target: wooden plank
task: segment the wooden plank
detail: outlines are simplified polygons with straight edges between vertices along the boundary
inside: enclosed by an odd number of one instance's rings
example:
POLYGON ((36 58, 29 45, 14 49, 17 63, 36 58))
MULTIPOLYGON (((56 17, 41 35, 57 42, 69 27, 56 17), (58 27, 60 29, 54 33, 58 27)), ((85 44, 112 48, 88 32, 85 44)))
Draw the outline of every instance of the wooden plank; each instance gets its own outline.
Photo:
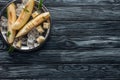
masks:
POLYGON ((80 63, 119 63, 120 61, 120 54, 119 56, 120 50, 120 35, 119 31, 120 29, 119 25, 119 21, 87 21, 89 22, 83 21, 71 21, 66 22, 62 21, 57 22, 57 20, 53 25, 51 33, 50 38, 47 42, 42 49, 36 52, 31 52, 31 54, 24 54, 17 52, 11 54, 11 58, 7 52, 7 50, 2 52, 0 52, 0 63, 4 64, 5 63, 43 63, 41 62, 50 63, 57 63, 55 62, 64 63, 73 63, 71 62, 80 63))
POLYGON ((120 1, 118 0, 45 0, 45 4, 48 6, 74 6, 87 5, 119 5, 120 3, 120 1))
POLYGON ((73 20, 78 21, 93 21, 91 20, 96 21, 103 20, 103 21, 107 20, 109 21, 113 20, 111 21, 116 20, 120 20, 120 6, 118 5, 112 5, 114 6, 110 5, 112 6, 88 6, 72 7, 48 7, 48 8, 51 13, 53 21, 59 21, 57 20, 65 21, 69 20, 67 21, 75 21, 73 20))
POLYGON ((119 25, 120 25, 119 23, 120 21, 53 21, 52 30, 51 29, 52 33, 50 33, 54 36, 59 36, 61 35, 66 36, 70 37, 69 36, 77 38, 78 37, 82 37, 82 35, 85 36, 89 36, 87 35, 92 36, 101 36, 99 35, 103 36, 108 35, 106 34, 113 36, 111 35, 116 36, 114 35, 119 36, 119 32, 120 28, 119 25), (118 29, 118 33, 117 31, 118 29))
POLYGON ((108 21, 102 22, 104 21, 93 22, 95 21, 91 22, 92 21, 85 22, 83 21, 79 22, 81 21, 75 22, 71 22, 67 21, 69 22, 59 22, 53 25, 52 29, 51 38, 50 36, 50 41, 48 42, 47 43, 45 47, 48 49, 52 48, 52 46, 56 47, 53 49, 66 49, 64 50, 69 49, 75 49, 80 50, 84 48, 106 48, 119 47, 119 43, 120 43, 119 41, 120 37, 119 39, 120 34, 119 21, 113 21, 115 22, 108 21), (52 43, 53 42, 55 43, 52 43))
POLYGON ((29 53, 25 53, 27 54, 20 52, 15 52, 9 55, 7 52, 1 52, 0 55, 0 64, 11 64, 9 63, 16 64, 35 64, 48 63, 52 64, 53 63, 77 63, 75 64, 82 63, 94 63, 98 64, 105 63, 119 63, 120 61, 120 48, 109 48, 105 49, 99 49, 93 50, 95 49, 87 50, 40 50, 33 53, 34 52, 29 53))
POLYGON ((41 78, 44 80, 50 80, 48 79, 57 80, 63 80, 61 79, 68 80, 119 80, 120 78, 119 73, 120 75, 120 64, 119 66, 120 60, 120 45, 119 47, 120 41, 120 35, 119 20, 120 14, 119 16, 120 11, 119 6, 120 8, 119 1, 117 0, 65 0, 47 0, 45 3, 48 7, 51 12, 53 20, 53 26, 51 36, 49 40, 43 48, 43 49, 36 52, 26 53, 19 52, 15 52, 9 55, 6 51, 0 52, 0 78, 41 78), (80 63, 84 63, 85 64, 80 64, 80 63), (117 63, 119 64, 114 64, 117 63))
MULTIPOLYGON (((44 0, 44 4, 48 6, 75 6, 88 5, 119 5, 120 3, 120 1, 118 0, 44 0)), ((0 2, 3 2, 1 3, 0 4, 1 5, 5 5, 6 2, 8 2, 8 0, 0 0, 0 2)), ((11 0, 9 0, 9 1, 10 1, 11 0)))
MULTIPOLYGON (((87 21, 77 21, 79 22, 73 21, 60 21, 58 22, 54 22, 53 26, 52 27, 51 34, 49 39, 45 45, 43 49, 44 50, 69 50, 73 49, 71 50, 77 49, 75 50, 80 50, 84 49, 82 50, 88 49, 86 50, 92 49, 96 49, 113 48, 120 48, 120 32, 119 21, 89 21, 85 22, 87 21)), ((1 44, 2 46, 2 41, 1 44)))
POLYGON ((48 7, 49 11, 50 10, 52 17, 52 18, 54 21, 59 20, 63 20, 67 21, 66 20, 72 21, 76 20, 74 21, 80 21, 84 20, 88 21, 95 20, 93 21, 98 20, 120 20, 120 5, 109 5, 111 6, 103 5, 90 5, 92 6, 88 5, 84 5, 86 6, 77 6, 65 7, 67 6, 60 7, 62 6, 56 7, 48 7))
MULTIPOLYGON (((37 65, 35 64, 31 65, 27 65, 23 64, 19 65, 15 64, 13 65, 5 64, 7 65, 3 65, 1 66, 0 64, 0 69, 1 75, 0 73, 0 78, 25 78, 26 79, 31 78, 49 78, 47 79, 55 78, 59 80, 60 79, 62 80, 62 78, 66 78, 66 80, 73 80, 75 78, 83 78, 83 79, 84 80, 85 77, 86 78, 96 78, 100 80, 108 80, 109 78, 113 79, 114 78, 118 78, 118 79, 120 78, 119 73, 120 75, 120 64, 45 64, 37 65)), ((87 79, 85 79, 85 80, 89 80, 87 79)), ((93 80, 95 79, 91 79, 93 80)))

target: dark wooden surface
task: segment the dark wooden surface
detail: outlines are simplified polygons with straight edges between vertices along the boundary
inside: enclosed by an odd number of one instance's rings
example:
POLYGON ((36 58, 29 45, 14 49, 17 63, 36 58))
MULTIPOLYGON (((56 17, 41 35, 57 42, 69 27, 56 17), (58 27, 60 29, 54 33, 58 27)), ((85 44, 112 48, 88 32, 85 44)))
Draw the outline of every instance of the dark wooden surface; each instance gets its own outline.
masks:
MULTIPOLYGON (((42 49, 35 52, 27 53, 13 52, 15 53, 9 54, 7 53, 6 48, 4 50, 0 51, 0 79, 9 78, 13 79, 18 78, 30 79, 51 80, 120 80, 120 0, 45 0, 45 4, 51 12, 53 23, 51 34, 50 38, 49 39, 42 49)), ((2 45, 2 40, 0 44, 2 45)))

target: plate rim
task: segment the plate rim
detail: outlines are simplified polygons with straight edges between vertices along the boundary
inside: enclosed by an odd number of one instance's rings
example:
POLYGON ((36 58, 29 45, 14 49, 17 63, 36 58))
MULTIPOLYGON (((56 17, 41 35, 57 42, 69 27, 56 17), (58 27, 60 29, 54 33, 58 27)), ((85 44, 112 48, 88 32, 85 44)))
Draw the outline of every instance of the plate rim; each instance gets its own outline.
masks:
MULTIPOLYGON (((25 50, 20 49, 13 46, 15 51, 22 52, 28 52, 26 53, 32 52, 37 50, 41 50, 41 49, 47 41, 48 40, 51 33, 52 23, 51 12, 50 14, 50 19, 49 17, 50 22, 50 26, 49 31, 48 30, 45 37, 45 41, 41 44, 38 46, 31 49, 25 50)), ((16 1, 17 0, 14 0, 10 2, 6 5, 5 4, 5 8, 4 6, 0 12, 0 17, 1 19, 3 12, 4 14, 4 10, 12 3, 16 1)), ((6 41, 2 33, 1 28, 3 26, 0 26, 0 35, 2 38, 2 39, 5 43, 7 47, 8 47, 12 46, 7 42, 7 39, 6 41)), ((50 12, 44 4, 42 4, 42 9, 47 12, 50 12)), ((39 2, 37 1, 35 1, 35 4, 39 2)), ((1 24, 0 23, 0 25, 1 25, 1 24)))

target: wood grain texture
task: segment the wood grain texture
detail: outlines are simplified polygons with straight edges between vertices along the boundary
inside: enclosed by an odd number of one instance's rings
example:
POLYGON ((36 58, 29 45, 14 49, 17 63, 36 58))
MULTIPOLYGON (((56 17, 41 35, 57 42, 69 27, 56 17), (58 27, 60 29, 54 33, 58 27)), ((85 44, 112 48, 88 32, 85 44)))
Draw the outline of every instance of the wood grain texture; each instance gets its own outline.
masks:
POLYGON ((6 52, 2 52, 0 53, 1 57, 0 59, 0 63, 4 64, 5 63, 16 63, 14 64, 23 63, 53 63, 75 63, 73 62, 78 63, 119 63, 120 61, 119 56, 120 56, 119 52, 120 54, 120 34, 119 29, 120 31, 119 25, 119 21, 86 21, 70 21, 72 22, 66 21, 55 21, 53 25, 50 38, 47 42, 42 49, 43 50, 37 50, 39 51, 29 54, 21 54, 17 52, 13 53, 11 58, 6 52))
MULTIPOLYGON (((95 64, 90 64, 92 65, 86 64, 81 64, 83 65, 79 64, 49 64, 33 65, 35 64, 31 65, 19 65, 15 64, 13 65, 9 64, 5 64, 1 66, 0 65, 0 69, 1 75, 0 73, 0 78, 28 78, 54 78, 64 80, 61 78, 66 78, 68 80, 73 80, 75 78, 83 78, 83 79, 87 77, 87 78, 97 78, 101 80, 103 80, 100 78, 120 78, 119 73, 120 75, 120 67, 119 69, 120 65, 118 64, 99 64, 101 65, 95 64)), ((94 79, 90 79, 92 80, 94 79)))
MULTIPOLYGON (((74 21, 78 20, 76 21, 82 21, 86 20, 89 21, 94 20, 92 21, 104 20, 102 21, 109 20, 113 20, 111 21, 116 20, 120 20, 120 5, 111 5, 109 6, 105 5, 87 5, 83 6, 85 5, 81 6, 68 6, 68 8, 66 3, 66 6, 62 6, 54 7, 54 4, 52 7, 52 5, 48 7, 49 11, 51 12, 52 18, 52 19, 56 21, 57 20, 65 20, 70 21, 68 20, 73 21, 74 19, 74 21)), ((63 1, 61 1, 61 2, 65 2, 67 3, 72 4, 73 1, 74 3, 74 0, 71 1, 71 2, 67 0, 63 1)), ((76 1, 76 3, 81 3, 78 1, 76 1)), ((97 4, 97 1, 95 0, 95 3, 97 4)), ((59 4, 60 3, 60 0, 59 0, 59 4)), ((54 3, 53 1, 52 3, 54 3)), ((50 2, 49 3, 50 5, 50 2)))
POLYGON ((38 51, 33 54, 32 52, 30 55, 30 53, 25 54, 16 52, 14 54, 10 55, 9 55, 5 52, 0 53, 1 58, 0 59, 0 63, 3 64, 38 64, 45 63, 47 64, 48 63, 50 64, 55 63, 53 64, 58 63, 68 63, 83 64, 93 63, 100 64, 104 63, 104 64, 108 63, 110 64, 119 63, 120 61, 119 55, 120 51, 120 49, 112 48, 108 48, 110 49, 105 49, 91 50, 93 49, 85 51, 79 50, 75 51, 77 50, 71 50, 73 51, 67 50, 52 50, 38 51))
POLYGON ((118 0, 45 0, 45 4, 48 6, 75 6, 88 5, 119 5, 120 3, 120 1, 118 0))
POLYGON ((119 44, 120 42, 120 34, 119 21, 86 21, 88 22, 84 21, 55 21, 57 22, 52 22, 54 23, 52 27, 51 34, 50 38, 49 39, 45 45, 44 50, 60 50, 64 49, 65 50, 69 50, 73 49, 80 50, 84 48, 120 48, 119 44))
POLYGON ((50 37, 49 39, 43 47, 42 49, 35 52, 28 53, 16 52, 9 54, 7 52, 6 46, 1 44, 3 44, 1 40, 0 41, 0 48, 4 48, 0 52, 0 78, 9 78, 13 79, 18 78, 22 78, 30 80, 30 78, 36 78, 42 80, 120 80, 120 47, 120 1, 118 0, 46 0, 45 5, 47 6, 51 13, 52 17, 52 22, 53 24, 50 37))
MULTIPOLYGON (((73 6, 86 5, 119 5, 120 3, 120 1, 118 0, 44 0, 44 4, 48 6, 73 6)), ((0 0, 0 2, 2 2, 1 6, 2 4, 3 6, 5 2, 12 1, 10 0, 0 0)))
POLYGON ((95 21, 99 21, 101 20, 105 21, 105 20, 107 21, 120 20, 120 6, 118 5, 112 5, 114 6, 110 5, 112 6, 88 6, 72 7, 48 7, 49 11, 51 12, 52 18, 52 19, 56 21, 56 20, 65 21, 63 20, 68 21, 93 21, 91 20, 95 21))
POLYGON ((83 6, 75 7, 71 6, 73 7, 67 7, 61 6, 63 7, 59 6, 61 7, 48 7, 49 11, 50 10, 52 17, 52 19, 56 21, 57 20, 66 20, 70 21, 69 20, 71 21, 76 20, 74 21, 78 20, 76 21, 82 20, 80 21, 84 20, 82 21, 87 20, 87 21, 91 20, 95 20, 93 21, 98 20, 120 20, 120 8, 119 10, 120 6, 120 5, 103 6, 91 6, 87 5, 89 6, 83 6))

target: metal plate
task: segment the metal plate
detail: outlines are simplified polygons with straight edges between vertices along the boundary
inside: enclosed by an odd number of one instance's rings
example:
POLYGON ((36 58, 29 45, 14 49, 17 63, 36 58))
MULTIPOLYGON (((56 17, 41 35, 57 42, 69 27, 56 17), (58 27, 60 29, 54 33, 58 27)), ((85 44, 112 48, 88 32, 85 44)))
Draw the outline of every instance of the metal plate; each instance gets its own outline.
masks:
MULTIPOLYGON (((50 22, 50 28, 46 30, 44 34, 45 40, 42 44, 40 44, 36 47, 30 48, 27 46, 23 46, 20 48, 18 48, 13 45, 13 46, 15 49, 16 50, 26 52, 28 52, 40 49, 47 40, 50 33, 51 25, 51 16, 49 20, 46 21, 49 22, 50 22)), ((12 46, 8 43, 6 34, 7 32, 7 27, 5 27, 0 24, 1 31, 1 35, 3 38, 3 40, 8 44, 6 45, 12 46), (5 30, 5 28, 6 28, 6 29, 5 30)), ((4 14, 8 14, 6 12, 6 8, 13 2, 17 4, 16 1, 12 1, 8 3, 1 11, 0 15, 0 19, 1 21, 1 17, 4 16, 6 15, 4 14)), ((42 11, 45 12, 49 12, 47 8, 43 5, 42 7, 42 11)), ((35 1, 35 5, 38 5, 38 1, 35 1)), ((7 24, 7 23, 6 22, 6 24, 7 24)))

